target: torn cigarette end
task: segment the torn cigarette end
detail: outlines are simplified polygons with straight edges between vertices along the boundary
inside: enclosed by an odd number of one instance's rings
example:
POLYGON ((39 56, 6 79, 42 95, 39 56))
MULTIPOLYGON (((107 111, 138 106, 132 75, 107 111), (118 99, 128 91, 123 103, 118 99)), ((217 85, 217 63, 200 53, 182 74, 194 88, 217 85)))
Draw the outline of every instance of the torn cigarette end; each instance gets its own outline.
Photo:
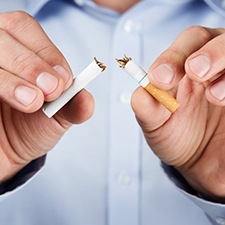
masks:
POLYGON ((106 67, 102 62, 98 61, 96 57, 94 57, 94 59, 96 63, 102 70, 103 72, 106 68, 106 67))
POLYGON ((116 57, 116 60, 120 66, 121 68, 125 68, 126 64, 133 59, 129 57, 128 58, 125 54, 123 59, 117 59, 116 57))
POLYGON ((128 57, 125 54, 123 59, 116 59, 116 60, 119 64, 121 68, 125 69, 126 72, 130 75, 147 91, 158 101, 164 106, 172 113, 179 107, 180 103, 167 92, 163 90, 157 88, 152 84, 151 84, 146 72, 141 68, 134 62, 133 62, 132 58, 128 57))

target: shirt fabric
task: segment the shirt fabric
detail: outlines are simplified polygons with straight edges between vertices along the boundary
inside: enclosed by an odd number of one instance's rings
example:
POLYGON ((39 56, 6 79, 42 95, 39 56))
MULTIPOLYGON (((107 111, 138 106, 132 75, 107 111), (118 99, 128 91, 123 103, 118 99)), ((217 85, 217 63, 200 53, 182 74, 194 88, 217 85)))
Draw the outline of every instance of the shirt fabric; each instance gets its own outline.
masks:
MULTIPOLYGON (((65 135, 54 149, 47 157, 46 164, 37 176, 0 204, 0 224, 21 225, 94 225, 147 225, 151 224, 164 225, 185 225, 196 224, 200 225, 219 224, 225 224, 225 210, 224 205, 206 201, 184 188, 184 183, 171 168, 166 167, 166 176, 160 162, 147 145, 130 106, 130 98, 132 93, 138 85, 115 63, 115 58, 121 58, 125 54, 133 59, 146 70, 160 53, 166 49, 180 32, 192 25, 199 25, 211 27, 224 27, 224 7, 223 1, 179 0, 145 0, 140 2, 123 14, 98 6, 89 0, 41 0, 37 1, 23 0, 0 0, 0 12, 18 9, 25 10, 36 18, 50 38, 66 57, 72 69, 75 76, 89 64, 95 56, 107 66, 107 70, 86 87, 95 98, 95 113, 91 119, 83 124, 74 126, 65 135)), ((7 192, 0 197, 4 198, 11 192, 7 192)))

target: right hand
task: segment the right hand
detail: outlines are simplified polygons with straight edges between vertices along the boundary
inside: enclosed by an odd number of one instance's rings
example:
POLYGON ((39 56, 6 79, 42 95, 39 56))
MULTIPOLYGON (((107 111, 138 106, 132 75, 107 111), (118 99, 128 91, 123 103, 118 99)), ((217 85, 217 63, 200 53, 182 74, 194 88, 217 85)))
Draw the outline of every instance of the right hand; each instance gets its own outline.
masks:
POLYGON ((47 118, 40 109, 45 101, 51 101, 57 98, 66 89, 71 85, 73 79, 71 70, 65 58, 49 39, 41 27, 36 20, 26 13, 21 11, 0 13, 0 112, 1 116, 0 123, 0 181, 4 181, 10 178, 31 161, 47 153, 57 142, 73 123, 81 123, 87 120, 93 114, 94 104, 93 98, 87 91, 83 90, 64 107, 51 119, 47 118))

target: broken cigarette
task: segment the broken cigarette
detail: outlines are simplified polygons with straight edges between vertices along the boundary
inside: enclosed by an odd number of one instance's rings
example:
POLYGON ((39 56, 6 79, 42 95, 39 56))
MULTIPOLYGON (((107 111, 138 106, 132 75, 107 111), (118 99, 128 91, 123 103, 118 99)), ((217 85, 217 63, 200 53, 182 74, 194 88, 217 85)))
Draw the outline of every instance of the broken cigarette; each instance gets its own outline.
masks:
POLYGON ((126 56, 125 55, 123 59, 117 59, 115 60, 119 63, 120 67, 124 68, 126 72, 130 75, 147 91, 157 100, 163 105, 171 112, 173 113, 179 106, 180 105, 178 101, 172 97, 169 93, 163 90, 157 88, 152 84, 151 84, 146 72, 141 68, 130 58, 126 56))
POLYGON ((57 112, 69 101, 81 90, 90 82, 95 78, 103 71, 106 69, 106 66, 95 58, 94 59, 94 60, 74 79, 72 85, 65 91, 55 100, 51 102, 47 103, 43 106, 42 111, 50 118, 57 112))

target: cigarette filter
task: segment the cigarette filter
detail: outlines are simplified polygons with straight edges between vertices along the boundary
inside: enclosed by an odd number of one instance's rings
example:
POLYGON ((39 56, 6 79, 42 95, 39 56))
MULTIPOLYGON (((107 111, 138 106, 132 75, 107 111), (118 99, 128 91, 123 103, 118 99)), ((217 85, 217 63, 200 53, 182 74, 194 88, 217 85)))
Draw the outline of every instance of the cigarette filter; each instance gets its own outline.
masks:
POLYGON ((117 61, 120 65, 120 67, 124 68, 126 72, 130 75, 147 91, 157 100, 163 105, 171 112, 174 112, 179 106, 180 105, 178 101, 172 97, 169 93, 163 90, 157 88, 152 84, 151 84, 146 72, 141 68, 130 58, 126 56, 125 55, 123 59, 116 59, 117 61))
POLYGON ((104 65, 95 58, 94 59, 94 60, 74 79, 72 85, 65 91, 55 100, 51 102, 47 103, 43 106, 42 111, 50 118, 57 112, 70 100, 82 89, 90 82, 95 78, 103 71, 105 70, 106 66, 104 65))

